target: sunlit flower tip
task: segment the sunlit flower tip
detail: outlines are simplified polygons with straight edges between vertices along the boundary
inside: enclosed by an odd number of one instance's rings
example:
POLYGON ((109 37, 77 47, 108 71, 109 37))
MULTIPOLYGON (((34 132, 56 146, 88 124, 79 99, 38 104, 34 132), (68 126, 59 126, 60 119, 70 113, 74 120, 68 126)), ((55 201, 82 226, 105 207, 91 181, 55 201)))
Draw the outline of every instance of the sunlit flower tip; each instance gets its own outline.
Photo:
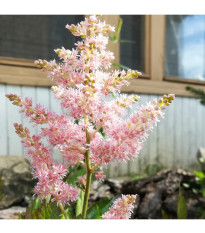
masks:
POLYGON ((95 22, 97 19, 96 15, 93 15, 88 18, 92 21, 90 22, 95 22))

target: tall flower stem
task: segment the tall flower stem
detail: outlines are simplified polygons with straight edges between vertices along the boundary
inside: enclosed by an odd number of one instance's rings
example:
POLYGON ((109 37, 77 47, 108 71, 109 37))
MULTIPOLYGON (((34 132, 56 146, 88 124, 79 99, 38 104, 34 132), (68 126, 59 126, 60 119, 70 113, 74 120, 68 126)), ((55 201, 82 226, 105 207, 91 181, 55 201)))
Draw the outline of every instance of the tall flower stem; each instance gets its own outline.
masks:
POLYGON ((63 203, 58 202, 59 206, 61 210, 61 211, 65 217, 66 219, 70 219, 69 218, 62 204, 63 203))
POLYGON ((86 128, 86 143, 87 143, 85 155, 86 172, 86 186, 84 200, 82 214, 82 218, 85 219, 86 217, 87 208, 88 204, 89 195, 91 182, 92 173, 91 168, 89 155, 89 151, 90 137, 88 130, 86 128))

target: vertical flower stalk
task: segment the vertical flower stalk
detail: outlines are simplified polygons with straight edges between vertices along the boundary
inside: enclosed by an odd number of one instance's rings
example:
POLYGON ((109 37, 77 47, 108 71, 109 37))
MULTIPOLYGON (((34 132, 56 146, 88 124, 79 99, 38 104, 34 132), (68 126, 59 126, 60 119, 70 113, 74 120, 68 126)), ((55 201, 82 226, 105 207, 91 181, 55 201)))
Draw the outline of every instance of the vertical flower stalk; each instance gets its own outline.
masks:
POLYGON ((86 143, 87 143, 85 155, 86 172, 86 185, 84 199, 82 214, 82 218, 85 219, 86 217, 87 208, 88 204, 89 194, 91 182, 92 174, 90 162, 89 152, 90 142, 90 136, 88 131, 86 128, 86 143))
MULTIPOLYGON (((86 179, 85 192, 83 206, 82 214, 82 218, 85 219, 86 217, 88 202, 90 189, 91 183, 92 174, 90 160, 89 154, 90 150, 90 135, 87 128, 85 129, 86 137, 86 148, 85 157, 86 175, 86 179)), ((88 117, 86 116, 84 116, 84 121, 87 126, 88 123, 88 117)))

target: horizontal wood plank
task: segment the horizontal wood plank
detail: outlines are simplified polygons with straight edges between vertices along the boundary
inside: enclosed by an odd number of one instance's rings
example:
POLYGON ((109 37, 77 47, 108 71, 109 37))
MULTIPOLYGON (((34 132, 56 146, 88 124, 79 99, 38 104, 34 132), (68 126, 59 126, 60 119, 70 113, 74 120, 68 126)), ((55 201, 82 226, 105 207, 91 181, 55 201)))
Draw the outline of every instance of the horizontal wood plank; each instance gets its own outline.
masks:
POLYGON ((0 83, 13 84, 18 85, 22 85, 41 86, 50 86, 54 84, 52 81, 47 78, 46 72, 42 72, 38 69, 37 68, 33 68, 14 66, 4 65, 0 65, 0 83))
MULTIPOLYGON (((130 85, 129 86, 125 86, 122 88, 122 92, 133 93, 155 94, 166 94, 173 93, 177 96, 192 97, 196 97, 195 95, 185 89, 186 87, 191 85, 189 84, 175 82, 161 81, 157 81, 138 79, 134 79, 136 80, 132 80, 130 85)), ((197 85, 195 84, 190 86, 194 87, 198 89, 201 89, 205 91, 205 85, 197 85)))
POLYGON ((167 81, 178 82, 183 83, 196 84, 200 84, 205 85, 205 80, 197 80, 184 78, 180 77, 171 76, 167 76, 163 79, 167 81))
POLYGON ((0 57, 0 64, 3 65, 21 66, 24 67, 36 67, 35 63, 34 65, 34 60, 23 59, 17 58, 19 59, 13 58, 8 58, 0 57))

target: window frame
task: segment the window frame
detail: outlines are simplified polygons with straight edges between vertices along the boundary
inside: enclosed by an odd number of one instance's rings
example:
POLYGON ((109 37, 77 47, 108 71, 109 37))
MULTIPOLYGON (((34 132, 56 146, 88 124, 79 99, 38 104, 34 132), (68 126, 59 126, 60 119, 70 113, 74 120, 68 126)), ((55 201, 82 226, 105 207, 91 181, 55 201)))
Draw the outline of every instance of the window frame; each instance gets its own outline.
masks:
POLYGON ((205 81, 186 79, 181 77, 165 76, 164 68, 165 60, 165 50, 166 28, 166 15, 145 15, 147 24, 145 24, 145 40, 147 41, 145 44, 145 49, 146 53, 145 56, 149 56, 149 58, 146 58, 145 62, 148 68, 149 80, 144 80, 139 78, 138 80, 132 80, 130 86, 121 88, 123 92, 133 92, 145 94, 162 94, 175 93, 176 96, 193 97, 197 97, 193 93, 186 91, 186 86, 191 85, 196 88, 199 88, 205 91, 205 81))
MULTIPOLYGON (((166 20, 166 15, 145 15, 145 49, 144 47, 145 55, 145 72, 136 80, 132 80, 130 86, 125 86, 122 88, 122 92, 148 94, 163 94, 174 93, 178 96, 195 97, 192 93, 185 90, 186 86, 191 84, 194 88, 199 88, 205 91, 205 81, 187 79, 179 77, 167 76, 164 75, 165 53, 166 20)), ((35 65, 33 60, 0 57, 0 83, 31 86, 51 86, 55 84, 52 81, 48 79, 46 73, 39 70, 35 65)), ((107 49, 115 53, 115 62, 120 64, 120 48, 119 43, 115 44, 110 42, 107 49)), ((117 26, 120 15, 103 15, 101 20, 105 20, 109 24, 117 26)))

